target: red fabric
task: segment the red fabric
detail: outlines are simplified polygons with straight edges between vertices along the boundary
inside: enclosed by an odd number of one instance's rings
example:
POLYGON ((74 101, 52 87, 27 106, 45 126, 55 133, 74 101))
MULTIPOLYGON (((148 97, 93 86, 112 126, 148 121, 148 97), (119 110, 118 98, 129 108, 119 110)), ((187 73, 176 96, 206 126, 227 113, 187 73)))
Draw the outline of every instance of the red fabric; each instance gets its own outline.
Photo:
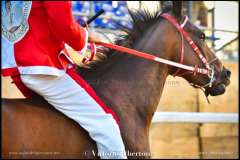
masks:
POLYGON ((21 92, 26 98, 30 98, 35 95, 37 94, 31 90, 26 86, 25 85, 22 81, 20 75, 15 75, 17 76, 11 76, 12 80, 13 80, 12 83, 14 83, 21 92))
POLYGON ((96 94, 92 87, 76 72, 75 68, 72 68, 67 70, 67 74, 72 77, 72 79, 76 81, 92 98, 100 105, 105 112, 111 114, 119 126, 119 122, 117 118, 117 117, 113 111, 108 108, 96 94))
POLYGON ((2 69, 1 71, 1 75, 4 76, 18 75, 19 75, 19 72, 17 68, 16 67, 14 68, 10 68, 2 69))
POLYGON ((69 63, 69 59, 67 58, 70 58, 68 51, 67 52, 66 48, 65 48, 62 50, 63 54, 59 54, 59 58, 58 56, 59 60, 59 61, 64 69, 64 70, 68 70, 67 69, 69 63))
POLYGON ((84 47, 85 43, 84 44, 85 36, 85 32, 81 26, 75 21, 73 16, 72 15, 72 2, 70 1, 45 1, 44 3, 43 1, 45 11, 46 11, 48 17, 48 21, 49 27, 51 31, 54 35, 56 39, 60 41, 64 41, 70 46, 74 49, 78 51, 80 50, 84 47))
MULTIPOLYGON (((32 7, 29 16, 28 20, 29 26, 29 30, 25 36, 18 42, 14 44, 14 54, 17 66, 47 66, 54 67, 59 69, 63 69, 62 63, 59 61, 58 54, 64 47, 64 43, 66 43, 70 46, 76 50, 80 50, 84 47, 85 43, 85 39, 86 33, 84 29, 78 24, 74 20, 72 13, 72 7, 71 2, 61 1, 32 1, 32 7)), ((62 60, 64 61, 68 60, 63 58, 62 60)))

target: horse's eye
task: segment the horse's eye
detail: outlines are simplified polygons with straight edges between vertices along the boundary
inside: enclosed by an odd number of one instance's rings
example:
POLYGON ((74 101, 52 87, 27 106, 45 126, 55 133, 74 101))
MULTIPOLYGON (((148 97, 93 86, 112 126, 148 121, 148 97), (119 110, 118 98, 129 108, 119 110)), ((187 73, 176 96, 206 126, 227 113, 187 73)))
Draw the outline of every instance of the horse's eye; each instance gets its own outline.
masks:
POLYGON ((203 33, 201 33, 200 38, 201 40, 205 41, 205 34, 203 33))

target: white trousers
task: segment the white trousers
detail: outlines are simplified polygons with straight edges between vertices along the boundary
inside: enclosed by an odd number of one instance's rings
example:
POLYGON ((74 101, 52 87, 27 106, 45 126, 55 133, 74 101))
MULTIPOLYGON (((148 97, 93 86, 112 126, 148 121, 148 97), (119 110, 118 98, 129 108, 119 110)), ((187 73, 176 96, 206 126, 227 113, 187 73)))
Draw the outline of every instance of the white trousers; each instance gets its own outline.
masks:
POLYGON ((91 95, 86 91, 87 89, 83 85, 84 82, 78 82, 70 75, 66 73, 62 76, 58 77, 49 75, 21 75, 21 79, 26 86, 37 93, 42 96, 52 105, 58 110, 67 116, 75 121, 86 130, 87 130, 91 138, 96 141, 98 150, 99 156, 104 159, 111 158, 119 158, 126 159, 125 148, 121 136, 119 127, 116 121, 111 113, 107 112, 105 108, 91 95))

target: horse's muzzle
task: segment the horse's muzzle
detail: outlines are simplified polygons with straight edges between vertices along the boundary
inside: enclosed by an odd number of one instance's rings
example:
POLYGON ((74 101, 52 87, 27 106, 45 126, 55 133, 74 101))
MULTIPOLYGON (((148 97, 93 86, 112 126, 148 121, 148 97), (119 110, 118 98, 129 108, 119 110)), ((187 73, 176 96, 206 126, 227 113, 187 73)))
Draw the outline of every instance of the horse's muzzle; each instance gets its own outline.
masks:
POLYGON ((230 79, 231 73, 228 69, 224 68, 220 73, 217 80, 216 81, 211 88, 207 88, 205 92, 208 96, 209 93, 211 96, 216 96, 221 95, 225 93, 226 87, 227 86, 230 84, 230 79))

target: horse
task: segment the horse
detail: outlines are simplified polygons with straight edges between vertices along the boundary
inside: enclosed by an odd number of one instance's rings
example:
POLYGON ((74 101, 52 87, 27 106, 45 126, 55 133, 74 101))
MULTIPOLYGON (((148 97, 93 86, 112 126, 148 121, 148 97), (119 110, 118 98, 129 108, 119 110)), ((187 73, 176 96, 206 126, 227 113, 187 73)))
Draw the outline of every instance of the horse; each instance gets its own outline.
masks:
MULTIPOLYGON (((124 142, 128 158, 150 158, 151 156, 149 141, 149 131, 153 115, 157 108, 164 86, 167 76, 171 76, 178 71, 178 76, 183 78, 195 87, 200 88, 208 95, 215 96, 224 94, 226 87, 230 82, 230 76, 231 72, 227 69, 208 47, 204 38, 204 33, 188 20, 183 29, 187 32, 203 54, 206 59, 214 68, 214 75, 215 79, 211 85, 207 85, 210 80, 209 76, 202 74, 182 74, 185 70, 161 63, 154 62, 118 51, 110 49, 106 51, 104 55, 99 55, 97 60, 89 64, 88 67, 78 67, 77 71, 93 88, 97 94, 110 109, 114 111, 118 119, 122 137, 124 142)), ((2 99, 2 154, 3 158, 93 158, 99 158, 95 142, 89 137, 88 133, 75 122, 57 111, 40 96, 36 96, 31 99, 2 99)), ((180 25, 184 19, 181 2, 177 1, 170 6, 165 7, 159 15, 159 11, 151 15, 148 11, 129 11, 132 21, 132 27, 128 28, 121 25, 121 29, 128 34, 124 36, 120 36, 116 44, 144 52, 169 60, 177 62, 181 59, 181 47, 184 47, 184 55, 182 63, 191 66, 196 65, 204 67, 202 62, 185 39, 181 39, 181 35, 174 26, 161 16, 162 13, 166 13, 174 17, 180 25)))

